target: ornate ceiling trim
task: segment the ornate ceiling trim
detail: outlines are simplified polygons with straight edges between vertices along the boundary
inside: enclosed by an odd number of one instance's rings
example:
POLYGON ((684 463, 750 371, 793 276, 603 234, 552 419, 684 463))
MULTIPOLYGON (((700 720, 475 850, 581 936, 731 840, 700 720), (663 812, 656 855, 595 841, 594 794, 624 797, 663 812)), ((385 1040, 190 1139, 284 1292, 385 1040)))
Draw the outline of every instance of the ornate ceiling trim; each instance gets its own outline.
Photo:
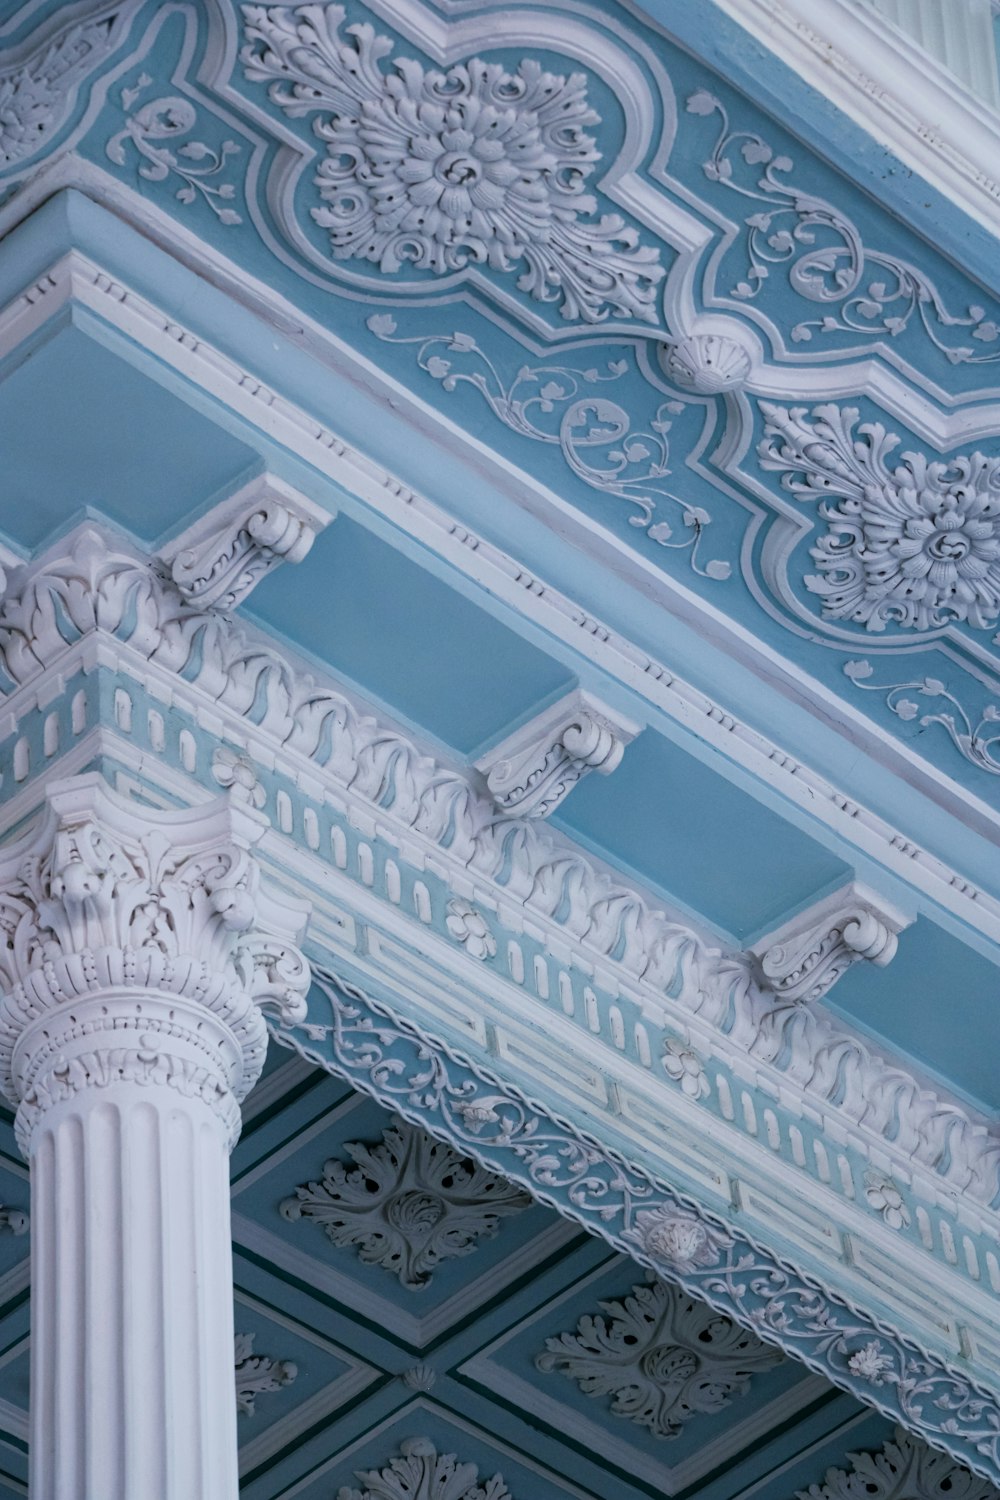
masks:
MULTIPOLYGON (((372 983, 399 986, 417 1018, 467 1040, 486 1062, 550 1095, 556 1111, 586 1110, 632 1159, 676 1175, 715 1203, 739 1202, 741 1219, 791 1245, 804 1264, 822 1264, 826 1280, 894 1306, 900 1262, 923 1296, 919 1335, 953 1356, 988 1326, 986 1279, 997 1281, 994 1210, 1000 1145, 992 1128, 877 1055, 810 1005, 775 1002, 748 956, 715 950, 689 926, 648 908, 637 891, 606 880, 567 842, 531 820, 497 819, 491 798, 466 777, 425 755, 403 735, 360 714, 340 692, 297 673, 262 636, 187 604, 157 569, 84 527, 66 553, 51 555, 14 578, 0 621, 0 643, 9 676, 23 680, 7 697, 0 771, 15 791, 4 807, 8 827, 28 817, 47 778, 99 763, 123 791, 191 801, 192 778, 207 790, 222 786, 271 818, 267 863, 275 879, 314 901, 313 943, 372 983), (705 1129, 725 1143, 732 1172, 705 1168, 705 1129), (955 1225, 955 1190, 962 1193, 962 1220, 955 1225), (551 1042, 539 1043, 540 1017, 551 1042)), ((847 932, 870 912, 870 893, 847 892, 816 931, 816 965, 839 964, 847 932)), ((975 1360, 990 1368, 988 1339, 975 1360)))
POLYGON ((273 1037, 308 1061, 342 1077, 389 1108, 582 1225, 667 1280, 673 1282, 888 1415, 897 1417, 911 1431, 995 1483, 1000 1475, 1000 1406, 994 1396, 811 1280, 693 1202, 638 1171, 624 1159, 456 1051, 420 1030, 336 975, 315 970, 313 979, 322 999, 303 1028, 269 1024, 273 1037))
MULTIPOLYGON (((1000 939, 1000 901, 743 720, 534 573, 494 544, 454 521, 447 512, 345 442, 203 338, 183 326, 80 253, 71 252, 60 259, 0 313, 0 354, 15 348, 70 302, 87 307, 242 416, 264 425, 288 447, 476 583, 644 699, 710 747, 724 754, 857 851, 857 855, 920 891, 992 940, 1000 939)), ((946 786, 948 807, 986 832, 1000 825, 1000 814, 950 782, 904 746, 879 740, 878 757, 898 766, 899 774, 938 800, 946 786)), ((853 741, 865 744, 872 727, 819 688, 820 714, 847 723, 853 741)), ((744 635, 730 650, 754 672, 758 668, 744 635)), ((788 686, 800 702, 807 678, 792 669, 788 686)), ((784 672, 776 656, 765 651, 762 670, 784 672)), ((714 615, 702 623, 711 638, 720 620, 714 615)))
POLYGON ((995 170, 1000 139, 1000 120, 945 67, 903 32, 885 25, 884 19, 861 0, 825 0, 820 13, 812 0, 714 0, 717 5, 781 57, 796 73, 991 233, 1000 235, 1000 183, 995 170), (919 95, 912 88, 913 77, 921 78, 919 95))

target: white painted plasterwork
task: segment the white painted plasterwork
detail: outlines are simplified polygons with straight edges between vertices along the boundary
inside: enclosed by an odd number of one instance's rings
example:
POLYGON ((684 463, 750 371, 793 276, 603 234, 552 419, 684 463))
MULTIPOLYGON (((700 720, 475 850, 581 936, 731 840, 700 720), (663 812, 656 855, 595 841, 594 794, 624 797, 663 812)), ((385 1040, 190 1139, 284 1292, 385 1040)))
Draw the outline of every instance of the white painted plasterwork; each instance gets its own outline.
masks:
POLYGON ((363 1488, 341 1487, 336 1500, 414 1500, 418 1496, 423 1500, 514 1500, 500 1475, 481 1479, 475 1464, 462 1462, 453 1454, 439 1454, 429 1438, 408 1438, 401 1443, 399 1450, 380 1470, 359 1471, 357 1476, 363 1488))
POLYGON ((899 934, 910 924, 906 915, 855 882, 831 894, 754 943, 752 950, 760 959, 764 984, 783 1000, 813 1002, 820 1000, 852 965, 863 960, 884 968, 896 954, 899 934))
POLYGON ((996 1500, 1000 1491, 989 1481, 972 1475, 901 1428, 897 1428, 893 1438, 887 1441, 880 1452, 851 1453, 852 1468, 848 1471, 831 1468, 822 1482, 797 1493, 796 1500, 870 1500, 996 1500))
POLYGON ((282 562, 299 562, 306 556, 316 536, 334 517, 274 475, 265 474, 254 479, 178 536, 162 555, 175 586, 187 602, 204 609, 232 610, 246 598, 260 580, 282 562))
POLYGON ((943 65, 895 28, 886 28, 880 16, 862 0, 823 0, 821 8, 812 0, 715 0, 720 7, 787 62, 793 70, 955 204, 995 234, 1000 233, 1000 182, 996 167, 1000 137, 1000 117, 983 106, 943 65), (913 78, 920 78, 920 91, 912 89, 913 78))

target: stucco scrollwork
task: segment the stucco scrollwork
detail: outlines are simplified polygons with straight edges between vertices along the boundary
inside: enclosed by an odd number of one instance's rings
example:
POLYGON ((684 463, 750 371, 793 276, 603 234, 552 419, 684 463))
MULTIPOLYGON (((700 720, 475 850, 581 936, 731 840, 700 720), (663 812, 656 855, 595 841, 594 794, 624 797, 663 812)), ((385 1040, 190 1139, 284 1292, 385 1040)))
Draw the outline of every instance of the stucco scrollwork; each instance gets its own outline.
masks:
POLYGON ((964 314, 951 311, 928 275, 898 255, 866 245, 861 230, 844 210, 791 179, 795 162, 753 131, 733 129, 723 103, 709 91, 699 88, 686 100, 689 114, 719 118, 718 135, 702 167, 706 179, 741 197, 753 210, 743 219, 747 257, 745 273, 728 292, 737 301, 748 302, 760 296, 775 267, 784 269, 793 293, 825 309, 822 316, 797 322, 789 332, 792 343, 810 343, 815 336, 852 335, 873 338, 897 338, 912 326, 918 327, 952 364, 979 364, 999 359, 1000 317, 973 303, 964 314), (951 343, 947 331, 956 329, 979 345, 951 343))
POLYGON ((807 416, 806 410, 760 403, 767 425, 758 452, 762 468, 781 472, 783 486, 799 500, 821 500, 819 512, 829 529, 810 550, 821 572, 805 578, 806 587, 822 599, 825 618, 857 622, 873 633, 890 626, 927 632, 955 622, 980 630, 995 628, 1000 610, 1000 459, 977 452, 943 461, 929 461, 922 453, 908 452, 894 468, 886 460, 900 440, 880 423, 862 423, 855 434, 858 409, 824 404, 807 416))
POLYGON ((600 1303, 604 1317, 589 1314, 580 1319, 576 1332, 546 1339, 546 1351, 536 1357, 536 1366, 545 1373, 558 1370, 576 1381, 588 1397, 611 1397, 610 1412, 645 1427, 659 1438, 677 1438, 686 1422, 696 1413, 716 1413, 728 1405, 731 1397, 748 1392, 753 1374, 774 1366, 782 1357, 779 1351, 760 1342, 755 1335, 675 1287, 660 1281, 636 1286, 623 1300, 600 1303))
POLYGON ((597 199, 583 189, 601 155, 586 127, 601 123, 588 102, 586 75, 548 73, 533 58, 522 58, 515 72, 476 57, 443 73, 427 70, 414 58, 396 58, 392 73, 381 70, 393 44, 366 22, 340 31, 346 14, 340 5, 310 5, 296 7, 243 5, 247 41, 241 56, 248 80, 267 83, 271 100, 292 116, 316 115, 313 128, 326 151, 314 178, 323 205, 311 210, 314 221, 328 232, 333 258, 371 261, 387 274, 409 267, 439 276, 479 264, 501 274, 520 268, 518 288, 540 303, 558 301, 564 318, 599 323, 611 313, 655 322, 655 293, 663 272, 657 248, 640 244, 637 232, 614 213, 597 214, 597 199))
POLYGON ((325 1163, 322 1180, 297 1187, 295 1195, 281 1202, 281 1213, 289 1220, 308 1218, 321 1225, 334 1246, 357 1246, 361 1261, 392 1271, 410 1291, 427 1287, 434 1269, 444 1259, 472 1254, 481 1239, 496 1236, 502 1219, 530 1207, 530 1196, 444 1143, 402 1121, 386 1129, 380 1144, 347 1143, 345 1148, 355 1166, 333 1158, 325 1163))
POLYGON ((276 1391, 293 1383, 297 1376, 297 1368, 294 1363, 253 1353, 254 1337, 253 1333, 236 1333, 234 1342, 236 1397, 238 1414, 254 1417, 255 1413, 255 1402, 258 1395, 276 1391))
POLYGON ((944 729, 958 753, 978 770, 1000 776, 1000 757, 996 748, 1000 743, 1000 701, 987 702, 978 712, 970 712, 941 679, 929 676, 897 682, 867 681, 875 672, 870 662, 863 658, 846 662, 842 670, 858 690, 882 693, 887 709, 904 721, 916 721, 920 729, 936 725, 944 729), (927 712, 921 712, 921 700, 930 700, 927 712))
POLYGON ((499 1473, 481 1482, 476 1464, 460 1462, 455 1454, 440 1455, 429 1438, 404 1439, 399 1448, 399 1454, 380 1470, 359 1471, 357 1475, 364 1489, 341 1487, 336 1500, 485 1500, 513 1500, 499 1473))

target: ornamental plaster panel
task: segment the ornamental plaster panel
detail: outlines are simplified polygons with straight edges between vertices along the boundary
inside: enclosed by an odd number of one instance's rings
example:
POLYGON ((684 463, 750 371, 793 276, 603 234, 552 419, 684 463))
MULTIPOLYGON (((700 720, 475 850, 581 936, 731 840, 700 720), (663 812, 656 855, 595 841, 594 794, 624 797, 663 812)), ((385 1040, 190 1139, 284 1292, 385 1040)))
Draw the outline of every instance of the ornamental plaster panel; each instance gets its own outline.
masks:
POLYGON ((995 1483, 1000 1471, 1000 1406, 997 1397, 837 1296, 831 1295, 721 1221, 627 1164, 621 1156, 553 1117, 531 1099, 427 1035, 330 973, 316 976, 329 1020, 310 1019, 305 1028, 273 1027, 273 1035, 312 1062, 346 1078, 385 1105, 530 1190, 532 1195, 597 1233, 638 1261, 799 1359, 885 1413, 902 1419, 909 1429, 995 1483))
POLYGON ((482 1481, 475 1464, 462 1462, 453 1454, 440 1454, 428 1438, 403 1439, 398 1453, 380 1470, 360 1471, 357 1476, 364 1489, 341 1487, 336 1500, 410 1500, 417 1494, 424 1500, 514 1500, 499 1474, 482 1481))
MULTIPOLYGON (((13 586, 0 613, 0 653, 9 676, 27 687, 45 665, 59 663, 70 646, 61 633, 64 621, 74 634, 121 632, 153 669, 166 673, 176 698, 178 674, 197 662, 191 693, 232 715, 236 731, 246 738, 245 708, 255 702, 269 705, 252 737, 338 788, 349 789, 356 818, 385 830, 396 843, 415 844, 451 885, 465 891, 470 878, 490 892, 490 904, 550 930, 555 953, 567 944, 642 996, 660 1025, 667 1019, 667 995, 742 1071, 747 1057, 810 1107, 821 1105, 902 1153, 961 1184, 976 1202, 988 1205, 995 1196, 1000 1146, 990 1129, 819 1013, 792 1003, 779 1004, 757 981, 755 959, 715 948, 692 928, 648 906, 640 893, 608 878, 565 840, 529 821, 498 829, 492 805, 464 776, 435 762, 407 739, 357 711, 343 694, 299 675, 265 643, 214 615, 193 610, 141 562, 107 546, 92 529, 81 534, 70 553, 44 562, 13 586)), ((465 905, 448 912, 450 937, 480 964, 502 962, 489 919, 470 908, 466 895, 445 898, 465 905)), ((620 1054, 611 1027, 607 1042, 620 1054)))
MULTIPOLYGON (((318 465, 426 545, 559 639, 578 649, 714 747, 737 761, 858 848, 986 933, 1000 935, 1000 904, 986 893, 763 736, 543 582, 490 543, 454 523, 444 512, 374 466, 228 359, 78 255, 68 257, 10 307, 0 341, 15 346, 72 296, 157 352, 159 356, 252 420, 266 420, 291 448, 318 465)), ((995 815, 967 791, 962 795, 961 816, 993 827, 995 815)), ((900 773, 937 797, 941 786, 922 783, 924 763, 905 753, 900 773)), ((856 740, 864 743, 867 727, 841 700, 836 710, 856 740)), ((768 661, 768 672, 788 673, 788 663, 768 661)))

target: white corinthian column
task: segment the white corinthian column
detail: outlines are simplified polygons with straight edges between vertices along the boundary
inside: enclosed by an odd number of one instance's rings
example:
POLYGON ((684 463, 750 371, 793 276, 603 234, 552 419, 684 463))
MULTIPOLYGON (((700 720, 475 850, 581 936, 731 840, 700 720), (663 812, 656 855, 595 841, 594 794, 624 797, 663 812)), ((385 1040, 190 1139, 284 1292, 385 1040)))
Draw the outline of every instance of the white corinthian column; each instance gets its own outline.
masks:
POLYGON ((31 1165, 32 1337, 30 1480, 31 1500, 238 1500, 228 1156, 240 1127, 239 1102, 259 1076, 267 1042, 260 1004, 275 1003, 290 1020, 304 1014, 308 969, 294 945, 304 914, 264 894, 250 849, 264 826, 252 814, 221 801, 195 809, 162 813, 118 797, 94 774, 53 784, 37 829, 0 851, 0 1086, 17 1109, 17 1138, 31 1165))

